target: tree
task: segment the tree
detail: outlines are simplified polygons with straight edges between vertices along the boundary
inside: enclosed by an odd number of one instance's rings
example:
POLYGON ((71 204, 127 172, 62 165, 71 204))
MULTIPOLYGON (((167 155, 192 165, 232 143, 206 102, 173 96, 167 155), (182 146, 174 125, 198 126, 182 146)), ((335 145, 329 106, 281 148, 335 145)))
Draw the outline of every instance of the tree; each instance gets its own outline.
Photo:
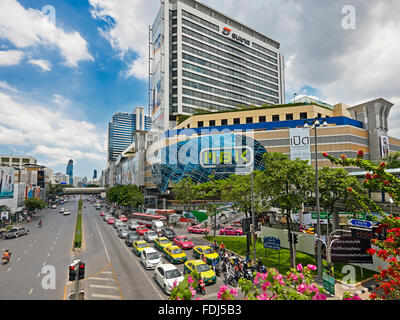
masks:
POLYGON ((386 168, 389 169, 400 168, 400 151, 399 151, 395 153, 391 153, 387 156, 382 159, 382 161, 386 163, 386 168))
POLYGON ((59 195, 63 193, 63 190, 64 186, 60 184, 55 184, 49 183, 46 193, 47 198, 53 200, 53 201, 55 200, 57 195, 59 195))
MULTIPOLYGON (((314 170, 312 166, 308 164, 308 161, 299 159, 293 160, 289 160, 285 154, 279 153, 266 153, 264 156, 264 165, 267 168, 258 175, 255 182, 257 189, 269 203, 273 206, 281 209, 285 216, 289 235, 292 229, 291 214, 295 209, 300 210, 308 194, 313 191, 315 184, 315 179, 314 170)), ((293 251, 291 242, 289 242, 290 250, 290 262, 292 267, 294 267, 293 251)))
POLYGON ((26 199, 24 204, 28 212, 32 212, 36 209, 40 210, 45 208, 46 206, 46 202, 41 199, 33 198, 29 199, 26 199))
POLYGON ((185 177, 176 184, 175 183, 172 187, 172 192, 174 196, 174 198, 184 205, 185 209, 185 211, 190 211, 193 200, 196 198, 196 183, 194 182, 189 178, 185 177))
POLYGON ((112 203, 116 203, 121 206, 129 207, 129 211, 132 208, 138 209, 144 202, 144 195, 140 189, 136 186, 127 185, 127 186, 118 185, 106 191, 106 197, 108 201, 112 203))

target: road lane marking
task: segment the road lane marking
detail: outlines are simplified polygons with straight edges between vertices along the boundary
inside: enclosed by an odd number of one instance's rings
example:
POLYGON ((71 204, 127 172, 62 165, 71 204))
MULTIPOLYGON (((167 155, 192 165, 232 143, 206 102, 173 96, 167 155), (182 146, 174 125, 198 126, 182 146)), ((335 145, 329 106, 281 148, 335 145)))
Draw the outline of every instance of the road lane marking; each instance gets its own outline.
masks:
POLYGON ((112 272, 110 271, 104 271, 100 273, 108 274, 112 274, 112 272))
POLYGON ((115 286, 100 285, 96 285, 90 284, 89 286, 93 288, 97 288, 108 289, 119 289, 115 286))
POLYGON ((106 278, 92 277, 94 278, 90 278, 90 280, 100 280, 105 281, 103 280, 110 281, 114 281, 114 279, 112 278, 106 278))
POLYGON ((53 245, 50 249, 51 250, 55 249, 54 248, 53 245))
POLYGON ((24 250, 24 253, 27 253, 28 251, 29 250, 24 250))
POLYGON ((33 291, 33 288, 31 288, 29 292, 29 295, 31 295, 33 291))
POLYGON ((41 274, 40 271, 37 276, 37 278, 39 278, 41 274))
POLYGON ((110 295, 98 294, 91 294, 92 297, 99 298, 112 299, 116 299, 120 300, 122 298, 119 296, 110 295))
POLYGON ((50 254, 50 253, 48 253, 47 255, 49 258, 50 254))
POLYGON ((18 257, 16 261, 18 261, 22 258, 20 256, 19 259, 18 257))

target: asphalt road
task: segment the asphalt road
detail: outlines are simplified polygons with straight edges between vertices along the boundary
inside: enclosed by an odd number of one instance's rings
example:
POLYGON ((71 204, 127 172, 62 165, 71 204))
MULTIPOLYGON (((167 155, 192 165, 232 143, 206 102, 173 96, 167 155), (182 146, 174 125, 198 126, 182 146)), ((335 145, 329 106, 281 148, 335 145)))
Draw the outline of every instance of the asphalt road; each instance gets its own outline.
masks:
POLYGON ((71 259, 71 249, 77 211, 77 201, 69 200, 62 206, 71 210, 70 216, 64 216, 58 212, 61 206, 56 209, 43 209, 38 216, 34 216, 32 222, 25 223, 20 225, 27 228, 31 231, 26 235, 16 238, 5 240, 0 240, 0 246, 2 254, 7 249, 12 252, 11 261, 6 265, 0 265, 0 300, 28 300, 32 299, 49 300, 63 300, 65 285, 67 278, 67 267, 71 259), (38 228, 38 223, 41 219, 43 223, 43 228, 38 228))

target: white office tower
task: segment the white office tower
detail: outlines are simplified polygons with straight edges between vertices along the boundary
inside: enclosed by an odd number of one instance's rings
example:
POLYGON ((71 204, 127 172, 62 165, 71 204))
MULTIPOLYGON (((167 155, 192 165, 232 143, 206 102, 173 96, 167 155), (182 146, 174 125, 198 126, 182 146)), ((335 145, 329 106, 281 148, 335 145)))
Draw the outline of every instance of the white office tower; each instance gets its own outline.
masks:
POLYGON ((161 133, 175 126, 177 119, 180 115, 191 115, 201 110, 212 111, 233 110, 246 105, 259 106, 266 104, 285 104, 284 71, 283 56, 279 50, 280 44, 264 35, 195 0, 161 0, 161 7, 150 31, 150 91, 149 107, 152 119, 152 128, 161 133))

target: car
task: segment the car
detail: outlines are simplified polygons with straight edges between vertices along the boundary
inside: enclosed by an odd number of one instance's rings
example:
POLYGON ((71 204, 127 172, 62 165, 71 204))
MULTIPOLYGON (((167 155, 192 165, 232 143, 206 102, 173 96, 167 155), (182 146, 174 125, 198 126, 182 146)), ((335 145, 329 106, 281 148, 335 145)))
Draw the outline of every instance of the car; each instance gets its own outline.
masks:
POLYGON ((54 209, 58 208, 57 207, 54 203, 51 208, 54 209))
POLYGON ((194 245, 193 243, 188 237, 184 236, 177 236, 179 237, 175 237, 173 241, 175 244, 184 250, 188 249, 192 249, 194 245))
POLYGON ((109 214, 106 214, 103 218, 104 221, 109 221, 107 220, 113 216, 109 214))
POLYGON ((194 225, 196 226, 192 226, 188 227, 188 232, 191 233, 205 234, 206 233, 208 234, 210 231, 210 229, 201 227, 200 225, 194 225))
POLYGON ((167 228, 163 228, 162 227, 160 236, 165 237, 172 241, 177 235, 176 234, 172 229, 167 228))
POLYGON ((67 209, 67 210, 64 211, 63 215, 65 216, 66 215, 70 215, 71 213, 71 211, 67 209))
POLYGON ((144 232, 143 237, 143 239, 147 241, 148 242, 153 242, 158 236, 156 232, 152 230, 151 230, 144 232))
POLYGON ((107 221, 108 224, 113 225, 115 223, 115 219, 112 217, 110 217, 107 221))
POLYGON ((115 219, 114 223, 113 227, 114 225, 114 228, 117 228, 118 225, 123 224, 124 224, 122 220, 118 219, 115 219))
POLYGON ((119 218, 121 221, 126 222, 127 222, 128 219, 127 218, 125 215, 120 215, 119 218))
POLYGON ((129 228, 126 226, 122 227, 122 225, 118 230, 118 235, 121 239, 125 239, 125 238, 129 232, 129 228))
POLYGON ((26 235, 29 233, 29 229, 28 229, 21 227, 12 227, 14 228, 10 228, 9 230, 2 233, 2 236, 4 239, 17 238, 22 235, 26 235))
POLYGON ((140 257, 142 253, 142 251, 146 248, 150 248, 150 244, 143 240, 138 240, 134 242, 133 242, 132 246, 132 250, 136 255, 140 257))
POLYGON ((102 217, 106 215, 106 212, 105 211, 101 211, 100 213, 100 217, 101 215, 102 217))
POLYGON ((127 246, 132 247, 133 242, 139 240, 140 240, 140 238, 136 233, 130 232, 126 235, 125 240, 125 244, 126 242, 127 246))
POLYGON ((197 246, 193 248, 193 257, 196 258, 201 259, 202 255, 204 255, 205 261, 206 263, 211 265, 215 259, 218 263, 220 259, 219 255, 210 247, 208 246, 197 246))
POLYGON ((243 235, 243 231, 242 229, 238 229, 231 227, 227 227, 220 229, 220 235, 243 235))
POLYGON ((195 272, 196 271, 200 276, 203 280, 205 285, 215 284, 216 282, 216 275, 214 271, 210 268, 210 266, 203 261, 201 260, 190 260, 185 262, 183 271, 184 275, 188 273, 190 274, 195 272))
POLYGON ((124 227, 128 228, 124 223, 120 222, 118 223, 116 222, 115 221, 113 226, 118 232, 119 228, 124 227))
POLYGON ((181 273, 177 268, 177 267, 171 264, 162 264, 156 267, 154 277, 155 281, 159 283, 159 284, 163 289, 166 294, 170 295, 174 285, 177 285, 184 280, 184 278, 181 273))
POLYGON ((158 249, 162 252, 163 252, 164 248, 172 245, 172 243, 165 237, 159 237, 154 240, 154 247, 158 249))
POLYGON ((158 265, 162 264, 161 256, 160 253, 153 248, 146 248, 142 251, 141 260, 142 264, 144 265, 145 269, 155 269, 158 265))
POLYGON ((61 207, 63 208, 60 208, 59 213, 64 213, 65 209, 66 208, 61 207))
POLYGON ((144 225, 140 225, 142 226, 138 226, 136 229, 136 233, 141 236, 145 233, 143 232, 149 231, 147 227, 144 225))
POLYGON ((130 229, 135 231, 137 227, 141 225, 139 222, 135 221, 131 221, 129 224, 129 227, 130 229))
POLYGON ((178 264, 183 263, 188 260, 186 255, 181 248, 175 245, 172 245, 165 248, 164 249, 164 257, 168 260, 173 264, 178 264))

